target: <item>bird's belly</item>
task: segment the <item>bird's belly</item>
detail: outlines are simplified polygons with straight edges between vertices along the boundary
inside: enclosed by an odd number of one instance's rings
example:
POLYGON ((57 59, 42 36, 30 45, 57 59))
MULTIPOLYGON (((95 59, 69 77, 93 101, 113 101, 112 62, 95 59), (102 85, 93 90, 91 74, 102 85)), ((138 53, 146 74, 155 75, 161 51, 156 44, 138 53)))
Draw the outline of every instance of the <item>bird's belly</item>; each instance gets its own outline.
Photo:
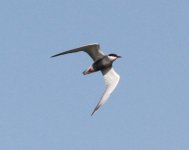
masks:
POLYGON ((98 71, 112 66, 112 65, 111 61, 107 60, 109 61, 105 60, 107 61, 103 60, 100 60, 96 62, 92 65, 95 71, 98 71))

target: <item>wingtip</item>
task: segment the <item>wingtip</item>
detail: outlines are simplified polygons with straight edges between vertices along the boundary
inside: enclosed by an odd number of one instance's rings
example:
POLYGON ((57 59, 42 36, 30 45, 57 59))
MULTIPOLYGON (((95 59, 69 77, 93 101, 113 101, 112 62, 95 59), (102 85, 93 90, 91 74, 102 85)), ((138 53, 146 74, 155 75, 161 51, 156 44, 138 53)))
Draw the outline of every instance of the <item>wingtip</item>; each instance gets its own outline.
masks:
POLYGON ((58 54, 52 56, 49 58, 52 58, 60 55, 58 54))
POLYGON ((95 108, 91 115, 92 117, 93 115, 100 107, 99 103, 95 108))
POLYGON ((96 111, 97 110, 95 110, 94 110, 91 115, 92 117, 93 115, 96 111))

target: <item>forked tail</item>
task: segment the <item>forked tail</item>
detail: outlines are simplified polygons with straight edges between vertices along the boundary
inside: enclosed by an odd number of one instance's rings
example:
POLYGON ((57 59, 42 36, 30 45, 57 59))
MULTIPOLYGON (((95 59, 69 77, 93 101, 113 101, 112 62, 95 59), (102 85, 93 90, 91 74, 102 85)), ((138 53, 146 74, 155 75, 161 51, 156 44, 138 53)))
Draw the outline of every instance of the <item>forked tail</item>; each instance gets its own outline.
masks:
POLYGON ((83 70, 83 75, 85 75, 89 74, 93 72, 95 72, 93 67, 91 65, 89 68, 84 71, 83 70))

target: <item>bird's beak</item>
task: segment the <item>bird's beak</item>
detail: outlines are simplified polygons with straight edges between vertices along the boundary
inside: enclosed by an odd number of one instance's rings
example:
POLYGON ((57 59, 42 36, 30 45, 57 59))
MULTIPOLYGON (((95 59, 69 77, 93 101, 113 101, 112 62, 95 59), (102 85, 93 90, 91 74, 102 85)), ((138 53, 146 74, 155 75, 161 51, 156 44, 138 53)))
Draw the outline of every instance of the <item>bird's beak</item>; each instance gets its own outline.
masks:
POLYGON ((117 58, 123 58, 121 56, 117 56, 117 58))

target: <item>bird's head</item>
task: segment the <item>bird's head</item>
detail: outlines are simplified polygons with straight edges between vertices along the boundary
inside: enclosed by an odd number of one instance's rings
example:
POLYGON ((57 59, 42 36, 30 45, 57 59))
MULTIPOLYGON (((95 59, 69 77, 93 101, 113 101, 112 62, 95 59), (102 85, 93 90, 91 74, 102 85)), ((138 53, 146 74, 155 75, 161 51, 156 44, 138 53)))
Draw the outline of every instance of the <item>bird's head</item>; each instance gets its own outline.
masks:
POLYGON ((121 56, 119 56, 116 54, 110 54, 108 55, 109 59, 112 59, 110 60, 114 61, 118 58, 121 58, 121 56))

